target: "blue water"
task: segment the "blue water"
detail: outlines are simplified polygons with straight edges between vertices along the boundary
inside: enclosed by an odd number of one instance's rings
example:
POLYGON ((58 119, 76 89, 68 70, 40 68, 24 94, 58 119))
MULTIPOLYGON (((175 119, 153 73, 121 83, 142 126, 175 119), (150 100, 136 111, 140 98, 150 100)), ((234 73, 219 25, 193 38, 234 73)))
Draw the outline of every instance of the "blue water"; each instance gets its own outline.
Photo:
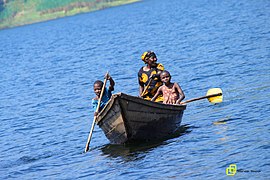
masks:
POLYGON ((247 171, 235 173, 234 179, 268 179, 270 175, 270 145, 269 141, 270 123, 269 113, 270 81, 270 1, 266 0, 251 1, 237 0, 220 1, 198 0, 145 0, 141 2, 41 23, 34 24, 0 31, 0 119, 1 123, 0 138, 0 179, 211 179, 229 179, 225 172, 229 164, 236 164, 238 168, 247 171), (95 97, 92 87, 94 81, 103 78, 107 70, 116 81, 115 92, 122 92, 133 95, 138 95, 137 71, 143 64, 139 57, 145 50, 152 50, 156 52, 158 59, 172 75, 172 81, 180 84, 186 95, 186 100, 205 95, 209 88, 220 87, 224 94, 224 100, 222 104, 210 105, 206 99, 188 104, 182 121, 183 131, 180 136, 161 142, 128 146, 120 146, 110 145, 99 126, 95 127, 88 154, 83 152, 93 118, 93 111, 91 107, 91 98, 95 97))

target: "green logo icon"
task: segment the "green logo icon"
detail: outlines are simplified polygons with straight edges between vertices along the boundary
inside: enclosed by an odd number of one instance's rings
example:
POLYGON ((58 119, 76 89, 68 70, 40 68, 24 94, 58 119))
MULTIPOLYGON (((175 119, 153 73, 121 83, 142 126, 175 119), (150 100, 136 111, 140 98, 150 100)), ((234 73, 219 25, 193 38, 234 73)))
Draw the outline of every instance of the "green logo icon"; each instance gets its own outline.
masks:
POLYGON ((230 176, 234 176, 236 174, 237 170, 237 165, 235 164, 229 164, 231 165, 227 168, 226 169, 226 175, 230 176))

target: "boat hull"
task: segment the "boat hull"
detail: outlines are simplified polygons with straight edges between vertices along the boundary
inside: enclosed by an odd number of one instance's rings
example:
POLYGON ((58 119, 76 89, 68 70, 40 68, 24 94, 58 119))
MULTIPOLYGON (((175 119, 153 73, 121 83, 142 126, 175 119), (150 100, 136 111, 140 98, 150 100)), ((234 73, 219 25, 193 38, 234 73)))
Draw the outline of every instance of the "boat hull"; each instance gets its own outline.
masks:
POLYGON ((114 94, 108 103, 100 113, 96 121, 99 126, 104 132, 106 136, 112 144, 122 144, 137 141, 149 141, 161 139, 166 139, 172 135, 179 129, 181 122, 184 110, 186 109, 186 105, 167 105, 150 101, 145 100, 141 98, 127 95, 123 93, 114 94))

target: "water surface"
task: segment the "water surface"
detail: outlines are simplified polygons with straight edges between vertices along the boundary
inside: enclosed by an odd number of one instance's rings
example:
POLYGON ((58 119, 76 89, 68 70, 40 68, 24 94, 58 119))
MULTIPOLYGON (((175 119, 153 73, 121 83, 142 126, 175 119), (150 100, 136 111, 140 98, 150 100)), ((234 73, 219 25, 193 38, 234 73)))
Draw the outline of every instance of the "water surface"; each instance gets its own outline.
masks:
POLYGON ((227 179, 225 171, 230 164, 237 164, 238 168, 249 171, 253 170, 258 172, 236 172, 235 179, 266 179, 270 177, 269 130, 270 64, 270 2, 265 0, 254 1, 234 0, 226 1, 188 0, 146 0, 141 2, 41 23, 0 31, 0 74, 0 119, 1 123, 0 174, 3 179, 127 179, 227 179), (152 50, 156 52, 158 59, 172 75, 172 81, 180 84, 188 99, 205 95, 209 88, 218 87, 222 88, 224 95, 224 102, 213 106, 205 100, 190 103, 184 114, 182 124, 185 129, 181 135, 164 141, 130 146, 110 145, 100 128, 96 126, 91 143, 90 153, 83 154, 84 148, 93 118, 93 111, 91 107, 91 100, 94 96, 92 85, 95 80, 102 79, 107 70, 116 81, 115 92, 122 92, 133 95, 138 95, 137 71, 143 64, 139 57, 145 50, 152 50))

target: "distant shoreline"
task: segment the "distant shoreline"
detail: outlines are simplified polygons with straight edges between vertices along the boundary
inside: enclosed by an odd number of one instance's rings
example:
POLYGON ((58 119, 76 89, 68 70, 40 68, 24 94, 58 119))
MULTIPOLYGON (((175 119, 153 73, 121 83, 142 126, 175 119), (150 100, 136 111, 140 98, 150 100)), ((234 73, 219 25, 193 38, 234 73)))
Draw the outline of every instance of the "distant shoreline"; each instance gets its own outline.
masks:
POLYGON ((90 3, 83 3, 81 2, 70 4, 67 6, 59 8, 53 8, 45 11, 25 10, 22 11, 18 13, 12 18, 7 19, 0 21, 0 30, 20 26, 37 23, 60 18, 68 16, 72 16, 77 14, 91 12, 108 8, 122 5, 129 4, 141 1, 142 0, 126 0, 124 1, 104 2, 95 4, 94 6, 90 3))

